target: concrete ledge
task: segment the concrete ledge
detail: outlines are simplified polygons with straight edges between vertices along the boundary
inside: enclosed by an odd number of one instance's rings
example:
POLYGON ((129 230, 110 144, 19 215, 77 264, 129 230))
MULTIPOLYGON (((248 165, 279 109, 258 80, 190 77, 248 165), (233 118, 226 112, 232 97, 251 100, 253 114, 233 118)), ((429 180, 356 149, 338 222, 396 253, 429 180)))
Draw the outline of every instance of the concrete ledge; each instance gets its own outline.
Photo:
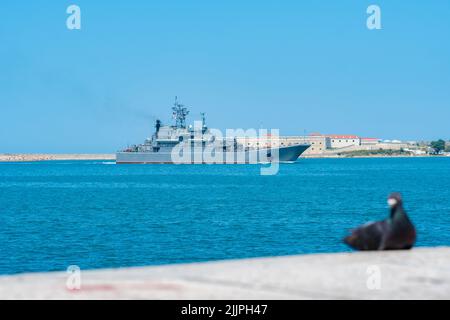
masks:
POLYGON ((81 271, 81 290, 70 291, 66 288, 67 273, 47 273, 0 277, 0 299, 450 299, 450 246, 439 248, 420 248, 408 251, 324 254, 238 260, 218 262, 137 268, 85 271, 81 271), (374 265, 379 272, 381 289, 369 289, 367 283, 374 265))

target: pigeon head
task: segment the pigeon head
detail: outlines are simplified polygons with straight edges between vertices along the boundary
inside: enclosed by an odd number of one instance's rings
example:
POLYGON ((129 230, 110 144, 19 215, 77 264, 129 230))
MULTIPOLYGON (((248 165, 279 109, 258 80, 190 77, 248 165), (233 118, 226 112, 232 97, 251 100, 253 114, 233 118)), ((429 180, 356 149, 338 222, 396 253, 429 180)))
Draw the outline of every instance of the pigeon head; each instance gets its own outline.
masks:
POLYGON ((392 209, 397 207, 402 204, 402 199, 400 193, 391 193, 388 198, 388 204, 392 209))

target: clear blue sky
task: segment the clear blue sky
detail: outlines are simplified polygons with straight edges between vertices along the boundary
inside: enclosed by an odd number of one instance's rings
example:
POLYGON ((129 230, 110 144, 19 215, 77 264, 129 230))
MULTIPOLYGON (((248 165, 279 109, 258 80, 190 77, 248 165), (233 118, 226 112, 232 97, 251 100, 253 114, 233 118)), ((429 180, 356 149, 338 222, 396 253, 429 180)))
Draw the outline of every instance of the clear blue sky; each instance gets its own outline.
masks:
POLYGON ((0 152, 113 152, 129 143, 137 143, 151 135, 155 118, 170 122, 170 108, 175 95, 191 108, 191 121, 203 110, 207 113, 209 125, 218 128, 280 128, 281 134, 290 135, 316 131, 337 134, 355 134, 371 137, 409 139, 450 139, 450 0, 422 1, 297 1, 210 1, 176 1, 98 0, 48 1, 1 0, 0 8, 0 152), (82 12, 82 31, 69 31, 66 27, 66 8, 71 4, 80 5, 82 12), (378 4, 382 11, 382 30, 372 32, 366 28, 366 8, 371 4, 378 4))

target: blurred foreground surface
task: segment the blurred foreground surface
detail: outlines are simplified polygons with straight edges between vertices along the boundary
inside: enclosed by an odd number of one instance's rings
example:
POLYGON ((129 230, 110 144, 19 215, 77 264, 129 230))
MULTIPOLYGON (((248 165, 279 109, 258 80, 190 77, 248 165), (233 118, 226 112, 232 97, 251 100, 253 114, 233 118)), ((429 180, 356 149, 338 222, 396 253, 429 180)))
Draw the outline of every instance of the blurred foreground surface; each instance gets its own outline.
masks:
POLYGON ((67 284, 70 274, 62 272, 18 275, 0 277, 0 299, 450 299, 450 247, 439 248, 421 248, 404 251, 324 254, 270 258, 263 258, 151 267, 84 271, 80 272, 81 286, 79 290, 69 290, 67 284))

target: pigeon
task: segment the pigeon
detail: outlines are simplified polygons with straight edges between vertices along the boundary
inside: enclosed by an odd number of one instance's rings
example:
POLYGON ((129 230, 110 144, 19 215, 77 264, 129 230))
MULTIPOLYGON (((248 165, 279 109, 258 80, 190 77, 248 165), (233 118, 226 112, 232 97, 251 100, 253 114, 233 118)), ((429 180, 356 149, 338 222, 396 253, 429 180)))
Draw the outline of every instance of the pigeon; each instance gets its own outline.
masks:
POLYGON ((391 193, 388 198, 388 204, 390 208, 390 216, 386 219, 382 221, 367 223, 351 231, 351 234, 344 238, 344 243, 357 250, 406 250, 412 248, 416 240, 416 231, 414 226, 408 217, 403 207, 402 198, 399 193, 391 193))

